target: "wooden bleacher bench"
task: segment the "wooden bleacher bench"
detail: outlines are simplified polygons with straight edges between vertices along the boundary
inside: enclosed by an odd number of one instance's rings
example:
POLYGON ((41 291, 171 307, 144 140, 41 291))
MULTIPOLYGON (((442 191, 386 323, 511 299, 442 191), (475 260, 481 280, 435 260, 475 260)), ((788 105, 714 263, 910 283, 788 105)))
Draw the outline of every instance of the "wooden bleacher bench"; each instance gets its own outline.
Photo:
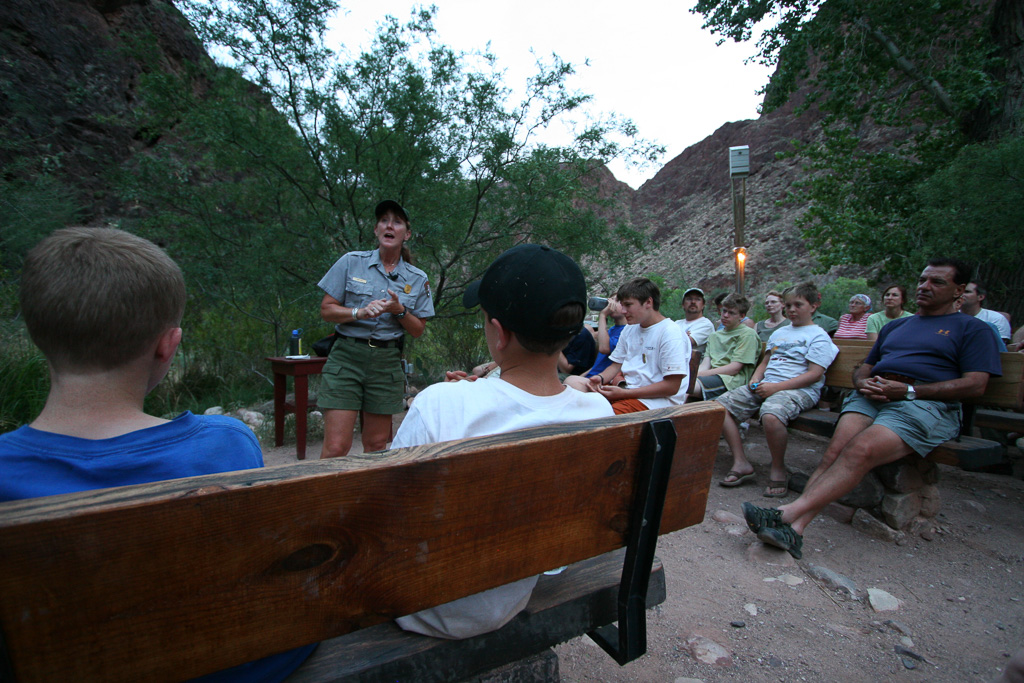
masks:
POLYGON ((725 411, 711 402, 636 414, 386 452, 42 498, 0 504, 0 681, 174 681, 196 676, 321 640, 319 649, 292 677, 293 681, 460 680, 546 650, 561 641, 588 632, 621 663, 645 651, 645 606, 664 600, 664 577, 653 553, 657 536, 702 522, 725 411), (499 631, 464 641, 447 641, 399 631, 394 618, 564 565, 574 565, 559 575, 542 577, 527 609, 499 631))
MULTIPOLYGON (((960 436, 937 447, 926 457, 933 462, 974 470, 1003 462, 1005 458, 1004 447, 999 443, 970 436, 971 427, 982 422, 971 421, 979 406, 1020 411, 1024 401, 1024 354, 1005 352, 1000 354, 1003 373, 1001 377, 990 377, 984 396, 964 401, 964 429, 960 436)), ((855 368, 864 361, 874 342, 855 340, 833 340, 840 350, 837 358, 826 371, 825 385, 843 389, 853 389, 852 375, 855 368)), ((839 413, 814 409, 803 413, 789 424, 790 428, 830 437, 839 418, 839 413)), ((986 417, 999 411, 986 411, 986 417)))

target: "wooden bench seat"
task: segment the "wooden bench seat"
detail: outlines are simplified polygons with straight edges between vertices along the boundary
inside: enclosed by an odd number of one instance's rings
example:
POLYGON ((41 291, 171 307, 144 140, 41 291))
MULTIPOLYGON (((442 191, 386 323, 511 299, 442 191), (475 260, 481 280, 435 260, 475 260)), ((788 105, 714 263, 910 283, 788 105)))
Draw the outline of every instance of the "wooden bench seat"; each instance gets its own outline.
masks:
MULTIPOLYGON (((384 623, 321 643, 312 657, 288 679, 288 683, 374 683, 378 681, 413 681, 427 683, 464 680, 481 673, 543 652, 552 646, 586 634, 597 624, 610 624, 616 622, 619 581, 625 552, 620 550, 572 565, 559 575, 542 575, 526 609, 500 630, 465 640, 446 640, 404 632, 393 622, 384 623)), ((665 574, 660 562, 656 560, 652 570, 646 602, 648 608, 664 602, 666 595, 665 574)))
MULTIPOLYGON (((296 647, 357 632, 422 609, 626 547, 619 597, 610 604, 606 587, 591 586, 576 567, 553 579, 566 604, 577 601, 575 630, 585 629, 621 662, 640 655, 645 648, 643 614, 656 536, 702 522, 724 414, 719 405, 708 403, 357 456, 11 502, 0 504, 0 678, 5 681, 173 681, 201 675, 296 647)), ((567 630, 547 632, 546 618, 527 614, 502 630, 501 645, 484 647, 473 667, 498 665, 504 651, 534 649, 540 640, 555 645, 567 630)), ((330 658, 338 651, 330 642, 294 675, 305 681, 334 680, 315 671, 317 658, 330 658)), ((430 639, 389 629, 406 643, 430 639)))
MULTIPOLYGON (((1024 433, 1024 413, 1020 412, 1011 412, 1004 410, 999 410, 979 408, 974 413, 974 426, 981 428, 987 428, 1007 432, 1024 433)), ((1024 358, 1024 354, 1017 354, 1023 356, 1024 358)))

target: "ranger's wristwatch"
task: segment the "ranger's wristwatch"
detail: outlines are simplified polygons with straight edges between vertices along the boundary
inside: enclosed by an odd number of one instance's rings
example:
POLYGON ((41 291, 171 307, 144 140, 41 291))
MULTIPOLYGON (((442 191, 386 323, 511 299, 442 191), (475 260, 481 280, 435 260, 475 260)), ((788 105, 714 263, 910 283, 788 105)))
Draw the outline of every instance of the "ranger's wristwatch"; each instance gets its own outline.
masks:
POLYGON ((911 401, 916 399, 916 393, 915 389, 913 385, 907 385, 907 390, 905 395, 905 399, 911 401))
POLYGON ((396 314, 393 316, 397 319, 401 319, 405 317, 408 312, 408 308, 404 306, 403 310, 400 314, 396 314))

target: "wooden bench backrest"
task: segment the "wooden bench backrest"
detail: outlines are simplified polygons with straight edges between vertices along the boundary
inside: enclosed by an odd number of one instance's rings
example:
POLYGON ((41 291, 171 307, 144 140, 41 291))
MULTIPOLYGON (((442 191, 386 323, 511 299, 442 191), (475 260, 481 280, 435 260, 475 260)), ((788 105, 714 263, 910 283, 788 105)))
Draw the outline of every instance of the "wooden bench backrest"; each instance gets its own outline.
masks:
MULTIPOLYGON (((965 400, 965 403, 1021 410, 1024 403, 1024 353, 1002 352, 1000 356, 1002 371, 1002 377, 990 377, 984 395, 978 398, 965 400)), ((826 371, 826 385, 841 388, 853 389, 852 376, 853 372, 864 360, 874 343, 858 340, 833 340, 840 350, 836 359, 826 371)))
POLYGON ((702 521, 724 414, 714 402, 374 454, 0 504, 0 627, 17 681, 138 681, 180 680, 355 630, 622 547, 628 526, 640 437, 645 421, 670 417, 679 435, 660 532, 667 533, 702 521))

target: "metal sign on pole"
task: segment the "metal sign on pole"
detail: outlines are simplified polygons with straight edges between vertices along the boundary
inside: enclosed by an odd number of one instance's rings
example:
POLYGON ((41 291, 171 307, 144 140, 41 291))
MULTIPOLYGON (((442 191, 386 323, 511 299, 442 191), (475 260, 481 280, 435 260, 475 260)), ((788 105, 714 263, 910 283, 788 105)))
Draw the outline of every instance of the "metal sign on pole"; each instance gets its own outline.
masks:
POLYGON ((736 288, 739 295, 744 293, 745 264, 747 255, 744 243, 746 190, 746 179, 749 174, 749 146, 736 146, 729 148, 729 167, 734 216, 734 229, 735 235, 733 252, 736 275, 736 288))

